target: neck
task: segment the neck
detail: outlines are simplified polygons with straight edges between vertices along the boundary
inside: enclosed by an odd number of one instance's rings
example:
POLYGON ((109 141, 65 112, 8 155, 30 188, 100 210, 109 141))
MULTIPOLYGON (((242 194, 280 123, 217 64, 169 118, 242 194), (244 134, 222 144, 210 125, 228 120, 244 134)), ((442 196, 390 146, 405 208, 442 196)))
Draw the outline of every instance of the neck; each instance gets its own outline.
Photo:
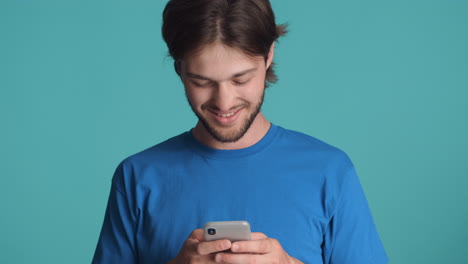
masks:
POLYGON ((249 147, 255 144, 261 140, 265 136, 269 129, 271 125, 269 121, 264 117, 262 113, 258 113, 254 121, 242 138, 235 142, 224 143, 217 140, 209 133, 200 121, 197 124, 193 130, 193 135, 198 141, 207 146, 212 148, 219 149, 230 150, 241 149, 249 147))

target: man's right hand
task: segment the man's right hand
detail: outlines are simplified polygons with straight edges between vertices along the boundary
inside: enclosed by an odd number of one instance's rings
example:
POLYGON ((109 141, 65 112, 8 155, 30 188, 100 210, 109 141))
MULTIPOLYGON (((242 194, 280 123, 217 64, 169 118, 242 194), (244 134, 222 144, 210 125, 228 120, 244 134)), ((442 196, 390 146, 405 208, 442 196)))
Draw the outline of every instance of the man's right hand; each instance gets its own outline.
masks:
POLYGON ((203 229, 195 229, 187 239, 178 255, 174 259, 166 264, 176 264, 211 263, 215 263, 215 253, 227 250, 231 248, 231 242, 228 240, 204 241, 204 233, 203 229))

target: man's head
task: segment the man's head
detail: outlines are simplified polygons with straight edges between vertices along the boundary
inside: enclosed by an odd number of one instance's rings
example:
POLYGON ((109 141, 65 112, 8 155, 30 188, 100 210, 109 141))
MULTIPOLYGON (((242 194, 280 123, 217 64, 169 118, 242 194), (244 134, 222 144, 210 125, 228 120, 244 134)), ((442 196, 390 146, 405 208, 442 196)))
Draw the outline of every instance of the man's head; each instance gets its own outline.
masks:
POLYGON ((277 79, 273 69, 274 42, 285 33, 285 26, 277 26, 270 4, 268 0, 170 0, 163 13, 163 36, 169 48, 169 54, 173 57, 175 69, 183 81, 190 106, 207 132, 219 142, 235 142, 241 139, 254 122, 263 102, 264 90, 268 83, 273 83, 277 79))
MULTIPOLYGON (((286 25, 276 25, 275 18, 269 0, 170 0, 163 12, 163 22, 162 31, 163 37, 168 47, 170 56, 174 59, 175 70, 180 76, 180 62, 188 55, 210 44, 217 42, 232 48, 238 49, 251 56, 262 56, 266 61, 271 46, 278 38, 286 33, 286 25)), ((272 64, 268 69, 266 76, 266 83, 274 83, 277 79, 272 64)))

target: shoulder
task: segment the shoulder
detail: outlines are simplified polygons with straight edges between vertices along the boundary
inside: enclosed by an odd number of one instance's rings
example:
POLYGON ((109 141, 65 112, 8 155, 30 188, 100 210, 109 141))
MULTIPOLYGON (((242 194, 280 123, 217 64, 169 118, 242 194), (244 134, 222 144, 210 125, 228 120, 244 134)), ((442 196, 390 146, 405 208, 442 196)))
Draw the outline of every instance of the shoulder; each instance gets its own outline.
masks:
POLYGON ((285 150, 294 152, 297 155, 308 157, 324 165, 333 166, 352 166, 351 160, 345 152, 337 147, 323 141, 313 136, 300 132, 283 128, 278 125, 278 133, 277 144, 285 150))
POLYGON ((139 152, 129 156, 122 160, 118 166, 117 170, 120 170, 124 174, 138 174, 146 172, 155 168, 159 170, 164 169, 169 167, 190 153, 191 151, 187 142, 187 131, 150 147, 139 152))
POLYGON ((281 156, 287 156, 287 159, 296 159, 296 163, 300 162, 301 166, 306 167, 315 175, 320 178, 328 194, 340 192, 342 188, 354 173, 354 166, 349 156, 341 149, 309 135, 300 132, 279 128, 280 132, 278 137, 278 141, 281 147, 281 156))
POLYGON ((148 162, 152 162, 157 161, 163 159, 171 159, 179 155, 183 152, 187 151, 186 136, 187 136, 185 132, 150 147, 132 155, 123 160, 123 163, 142 164, 148 162))
POLYGON ((187 135, 188 132, 185 132, 132 155, 128 156, 119 163, 115 171, 113 179, 113 183, 119 190, 132 189, 139 183, 144 183, 150 180, 152 180, 155 175, 162 175, 176 166, 175 163, 178 162, 190 153, 190 149, 186 141, 187 135))
POLYGON ((358 178, 353 164, 349 156, 342 150, 321 140, 309 135, 295 131, 283 129, 282 136, 288 139, 284 140, 289 143, 294 156, 303 161, 305 166, 312 168, 314 172, 318 173, 324 197, 324 203, 326 206, 326 211, 328 216, 332 215, 340 198, 345 194, 356 189, 359 184, 358 178))

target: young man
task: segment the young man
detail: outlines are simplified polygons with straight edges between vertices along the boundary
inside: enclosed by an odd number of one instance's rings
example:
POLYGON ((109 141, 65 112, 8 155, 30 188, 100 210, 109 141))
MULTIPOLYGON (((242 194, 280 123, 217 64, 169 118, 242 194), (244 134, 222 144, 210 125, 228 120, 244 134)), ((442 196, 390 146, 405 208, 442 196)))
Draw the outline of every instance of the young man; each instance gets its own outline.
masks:
POLYGON ((384 264, 388 260, 378 235, 364 194, 351 162, 345 153, 312 137, 271 124, 260 111, 266 86, 276 80, 273 69, 274 43, 285 31, 285 26, 277 26, 268 0, 170 0, 163 14, 163 36, 174 59, 175 69, 183 82, 189 104, 199 120, 193 129, 125 159, 118 167, 114 176, 104 222, 93 263, 283 263, 384 264), (204 241, 202 227, 207 221, 248 220, 253 228, 252 240, 232 243, 228 240, 204 241))

